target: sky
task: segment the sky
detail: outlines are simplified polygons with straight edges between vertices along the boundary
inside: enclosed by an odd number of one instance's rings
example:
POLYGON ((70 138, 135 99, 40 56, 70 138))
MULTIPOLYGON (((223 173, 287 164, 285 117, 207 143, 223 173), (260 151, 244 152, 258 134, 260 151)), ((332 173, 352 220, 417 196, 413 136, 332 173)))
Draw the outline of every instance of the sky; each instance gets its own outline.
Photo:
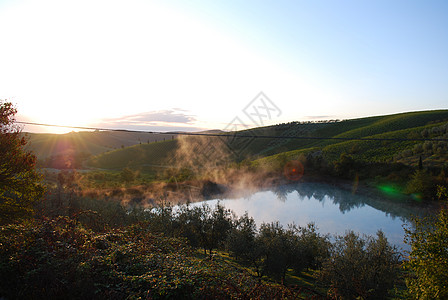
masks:
MULTIPOLYGON (((373 1, 348 0, 284 1, 209 1, 79 0, 75 1, 55 0, 0 0, 0 98, 15 103, 18 110, 17 119, 22 121, 61 125, 158 131, 219 129, 226 130, 296 121, 327 119, 344 119, 421 110, 446 109, 448 102, 448 1, 383 0, 373 1)), ((73 130, 50 127, 26 126, 23 131, 63 133, 73 130)))

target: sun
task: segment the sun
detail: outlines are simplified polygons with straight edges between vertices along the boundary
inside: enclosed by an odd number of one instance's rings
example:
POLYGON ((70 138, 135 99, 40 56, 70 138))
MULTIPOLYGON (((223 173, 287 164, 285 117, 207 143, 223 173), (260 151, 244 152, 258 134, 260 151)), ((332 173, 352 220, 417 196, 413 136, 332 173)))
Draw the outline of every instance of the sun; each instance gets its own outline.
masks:
POLYGON ((80 130, 72 127, 87 127, 94 122, 94 119, 78 108, 71 107, 66 109, 62 108, 56 109, 54 110, 36 109, 31 113, 26 114, 17 119, 23 121, 33 123, 46 124, 55 126, 32 126, 28 125, 23 131, 41 132, 62 134, 74 131, 78 131, 80 130), (66 127, 59 127, 61 126, 68 126, 66 127))

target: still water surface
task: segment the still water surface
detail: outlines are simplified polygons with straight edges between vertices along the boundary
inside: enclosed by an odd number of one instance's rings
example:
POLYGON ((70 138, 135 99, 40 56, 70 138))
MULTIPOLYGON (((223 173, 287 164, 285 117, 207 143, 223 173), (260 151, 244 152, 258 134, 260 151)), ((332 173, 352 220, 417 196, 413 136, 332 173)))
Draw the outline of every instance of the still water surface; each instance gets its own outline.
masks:
POLYGON ((340 235, 349 230, 362 234, 375 235, 378 230, 382 230, 390 242, 403 250, 410 250, 409 246, 403 242, 404 234, 403 224, 410 224, 411 216, 423 216, 434 213, 434 209, 423 205, 403 196, 392 197, 384 194, 368 195, 353 194, 349 191, 326 184, 314 183, 299 183, 301 184, 279 186, 268 190, 260 190, 246 194, 236 193, 232 195, 196 203, 191 205, 199 205, 206 203, 211 206, 215 206, 219 202, 227 208, 232 210, 239 217, 246 212, 253 217, 259 227, 264 222, 273 222, 278 221, 285 226, 292 223, 303 226, 310 222, 314 222, 322 234, 340 235))

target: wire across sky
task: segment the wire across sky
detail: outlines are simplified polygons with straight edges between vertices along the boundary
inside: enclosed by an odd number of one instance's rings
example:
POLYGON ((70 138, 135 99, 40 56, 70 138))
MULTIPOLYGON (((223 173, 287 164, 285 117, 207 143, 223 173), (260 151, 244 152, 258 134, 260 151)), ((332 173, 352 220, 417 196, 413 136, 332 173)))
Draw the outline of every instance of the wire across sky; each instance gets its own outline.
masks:
POLYGON ((246 134, 240 132, 236 132, 228 133, 230 132, 216 133, 192 132, 164 132, 146 131, 122 129, 113 129, 93 127, 71 126, 65 126, 61 125, 40 123, 16 121, 16 123, 24 125, 42 126, 85 130, 106 131, 121 132, 138 133, 142 133, 164 135, 200 136, 215 137, 223 137, 261 139, 286 139, 309 140, 329 140, 352 141, 396 141, 400 142, 411 141, 418 141, 422 142, 426 141, 441 142, 448 142, 448 139, 444 138, 369 138, 333 137, 299 136, 264 135, 246 134))

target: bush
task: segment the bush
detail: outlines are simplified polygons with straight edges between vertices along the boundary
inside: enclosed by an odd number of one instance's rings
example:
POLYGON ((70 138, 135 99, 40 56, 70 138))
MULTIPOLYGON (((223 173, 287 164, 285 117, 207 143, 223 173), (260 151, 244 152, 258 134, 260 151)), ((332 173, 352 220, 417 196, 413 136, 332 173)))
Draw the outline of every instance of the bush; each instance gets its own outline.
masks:
POLYGON ((214 299, 241 299, 247 297, 258 299, 288 298, 298 298, 296 294, 278 285, 258 281, 244 271, 230 266, 220 261, 205 260, 195 257, 192 250, 181 240, 152 234, 144 224, 134 225, 102 233, 95 233, 85 229, 79 223, 64 217, 23 225, 12 225, 0 227, 0 298, 15 299, 214 299))
MULTIPOLYGON (((436 218, 414 219, 415 229, 405 228, 406 235, 405 242, 412 246, 411 251, 409 256, 409 260, 405 262, 404 267, 410 273, 406 281, 409 291, 409 297, 415 299, 448 299, 448 209, 443 207, 436 218)), ((446 189, 440 188, 438 194, 444 194, 445 199, 447 197, 446 193, 446 189)))

